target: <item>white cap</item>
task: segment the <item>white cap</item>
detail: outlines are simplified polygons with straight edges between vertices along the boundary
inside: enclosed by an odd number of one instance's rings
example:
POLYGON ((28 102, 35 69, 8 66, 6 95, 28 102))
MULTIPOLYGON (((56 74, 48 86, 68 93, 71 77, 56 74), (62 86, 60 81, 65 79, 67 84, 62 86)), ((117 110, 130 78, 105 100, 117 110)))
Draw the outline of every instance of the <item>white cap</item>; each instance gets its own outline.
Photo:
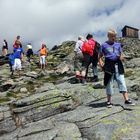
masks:
POLYGON ((32 49, 32 46, 31 45, 27 45, 28 50, 29 49, 32 49))
POLYGON ((115 34, 116 36, 117 32, 115 29, 111 28, 108 30, 108 34, 115 34))

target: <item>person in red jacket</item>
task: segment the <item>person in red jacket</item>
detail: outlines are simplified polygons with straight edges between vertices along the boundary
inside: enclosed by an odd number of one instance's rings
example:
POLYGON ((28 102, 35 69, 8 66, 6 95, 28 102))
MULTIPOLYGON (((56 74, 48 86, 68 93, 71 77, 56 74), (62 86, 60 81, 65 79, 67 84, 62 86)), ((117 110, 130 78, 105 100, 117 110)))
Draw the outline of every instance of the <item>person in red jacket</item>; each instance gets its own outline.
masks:
POLYGON ((82 73, 82 80, 84 84, 86 81, 86 71, 90 63, 90 60, 93 55, 93 53, 95 46, 96 43, 95 40, 94 40, 92 35, 90 34, 89 33, 86 37, 87 40, 83 43, 82 49, 83 57, 83 65, 85 69, 84 70, 82 73))

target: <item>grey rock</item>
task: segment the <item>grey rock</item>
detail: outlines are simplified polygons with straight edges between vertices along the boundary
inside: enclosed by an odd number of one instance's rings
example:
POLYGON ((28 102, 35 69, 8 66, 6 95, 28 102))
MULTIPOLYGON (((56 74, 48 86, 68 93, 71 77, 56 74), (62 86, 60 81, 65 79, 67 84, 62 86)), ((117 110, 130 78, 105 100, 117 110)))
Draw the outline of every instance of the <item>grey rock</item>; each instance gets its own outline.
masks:
POLYGON ((23 87, 25 88, 21 88, 20 91, 22 93, 27 93, 28 92, 27 88, 23 87))
POLYGON ((43 85, 35 91, 37 92, 35 93, 40 93, 45 92, 50 90, 54 90, 55 88, 54 84, 52 83, 44 83, 44 85, 43 85))

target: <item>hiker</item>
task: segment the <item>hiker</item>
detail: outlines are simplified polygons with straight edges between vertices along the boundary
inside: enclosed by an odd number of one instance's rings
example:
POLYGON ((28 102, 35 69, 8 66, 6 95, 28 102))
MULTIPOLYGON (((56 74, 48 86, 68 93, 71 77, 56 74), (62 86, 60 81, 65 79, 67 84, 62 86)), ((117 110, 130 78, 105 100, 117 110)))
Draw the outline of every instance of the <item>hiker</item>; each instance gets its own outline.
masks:
POLYGON ((22 48, 22 44, 20 40, 20 37, 19 34, 16 38, 16 39, 13 45, 13 48, 20 48, 18 47, 22 48))
POLYGON ((10 53, 12 54, 9 54, 8 59, 9 57, 9 63, 11 75, 12 76, 14 72, 14 67, 13 69, 15 60, 14 53, 10 53))
POLYGON ((42 44, 42 46, 40 50, 40 65, 42 70, 45 69, 46 61, 46 57, 48 52, 47 51, 46 45, 44 44, 42 44))
POLYGON ((87 79, 88 71, 90 64, 92 63, 93 78, 93 80, 92 78, 93 82, 98 82, 99 81, 98 76, 98 71, 97 67, 98 61, 98 54, 100 49, 100 45, 96 40, 95 42, 95 47, 93 51, 93 54, 94 55, 90 56, 90 60, 87 66, 86 70, 86 74, 85 78, 87 79))
POLYGON ((4 38, 2 50, 2 55, 5 56, 8 54, 8 44, 6 40, 4 38))
POLYGON ((27 60, 29 63, 32 55, 33 57, 33 52, 31 43, 30 42, 27 46, 26 57, 27 55, 27 60))
POLYGON ((85 41, 83 41, 81 36, 79 36, 74 49, 75 54, 74 59, 74 65, 75 73, 76 83, 79 83, 83 81, 81 81, 82 73, 82 67, 83 57, 82 50, 83 42, 85 41))
POLYGON ((99 56, 99 62, 100 66, 104 71, 104 84, 106 88, 107 100, 107 107, 112 107, 111 99, 113 92, 113 81, 116 80, 118 85, 119 91, 123 95, 124 99, 124 103, 128 105, 136 105, 128 98, 128 94, 126 85, 124 75, 124 68, 122 63, 123 57, 121 45, 120 43, 115 42, 117 33, 114 29, 110 29, 108 32, 108 41, 102 44, 99 56), (105 64, 102 59, 104 55, 105 59, 105 64))
POLYGON ((91 57, 93 56, 93 52, 95 47, 95 40, 94 40, 92 35, 90 34, 89 33, 86 37, 86 39, 88 40, 84 41, 82 48, 83 58, 83 63, 84 69, 82 77, 82 81, 85 82, 86 82, 86 78, 87 78, 86 72, 91 61, 91 57))
POLYGON ((14 62, 13 71, 18 70, 20 76, 20 72, 22 67, 21 62, 23 58, 23 50, 20 46, 20 44, 16 46, 18 48, 14 48, 14 62))

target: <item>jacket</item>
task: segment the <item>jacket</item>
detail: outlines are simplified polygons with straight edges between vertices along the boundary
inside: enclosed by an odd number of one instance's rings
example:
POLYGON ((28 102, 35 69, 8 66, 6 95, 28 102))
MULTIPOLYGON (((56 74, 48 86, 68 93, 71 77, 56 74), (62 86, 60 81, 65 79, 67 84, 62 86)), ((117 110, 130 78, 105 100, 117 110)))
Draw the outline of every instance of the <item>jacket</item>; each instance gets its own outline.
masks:
POLYGON ((119 59, 115 61, 111 60, 106 58, 105 60, 105 64, 103 68, 105 73, 104 78, 104 85, 107 86, 107 85, 110 80, 112 76, 115 72, 115 64, 118 64, 118 70, 119 74, 124 74, 124 68, 121 60, 119 59))

